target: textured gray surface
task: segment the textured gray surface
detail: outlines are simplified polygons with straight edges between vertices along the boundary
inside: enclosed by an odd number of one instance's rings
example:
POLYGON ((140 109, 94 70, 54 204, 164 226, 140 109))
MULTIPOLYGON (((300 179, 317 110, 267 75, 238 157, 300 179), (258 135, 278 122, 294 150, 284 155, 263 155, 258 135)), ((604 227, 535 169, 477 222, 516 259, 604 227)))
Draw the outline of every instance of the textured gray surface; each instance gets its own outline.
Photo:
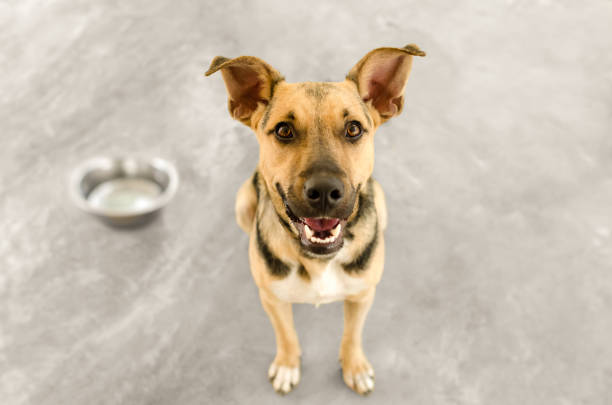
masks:
POLYGON ((479 1, 304 2, 289 9, 285 2, 55 1, 0 1, 0 403, 5 404, 153 404, 278 403, 551 404, 609 404, 612 399, 612 55, 612 2, 479 1), (341 305, 295 306, 296 321, 304 352, 302 384, 286 398, 276 397, 265 376, 275 349, 272 328, 262 310, 247 265, 247 240, 233 220, 234 193, 256 165, 258 145, 248 129, 228 117, 222 79, 202 77, 213 56, 259 55, 291 80, 339 80, 364 53, 378 46, 417 42, 429 55, 415 61, 403 114, 378 130, 375 175, 387 192, 391 221, 387 234, 387 267, 365 329, 365 349, 377 372, 376 391, 365 401, 343 386, 336 357, 341 334, 341 305), (66 180, 72 167, 92 155, 120 153, 162 156, 177 163, 183 181, 177 197, 157 221, 136 231, 114 231, 74 208, 67 197, 66 180))

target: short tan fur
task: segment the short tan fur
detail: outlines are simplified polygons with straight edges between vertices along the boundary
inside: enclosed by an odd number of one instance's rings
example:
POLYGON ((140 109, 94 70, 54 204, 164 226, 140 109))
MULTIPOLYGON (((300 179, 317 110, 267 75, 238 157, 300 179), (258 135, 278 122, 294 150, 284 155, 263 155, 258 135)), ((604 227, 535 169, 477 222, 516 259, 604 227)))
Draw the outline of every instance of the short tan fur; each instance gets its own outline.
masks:
POLYGON ((261 302, 275 330, 277 353, 269 369, 269 376, 275 391, 286 394, 299 383, 301 349, 293 324, 292 303, 303 302, 317 304, 343 299, 345 312, 344 331, 339 355, 345 383, 359 394, 366 395, 374 389, 374 372, 362 349, 362 329, 384 267, 384 243, 383 232, 387 225, 387 213, 382 188, 371 176, 374 164, 374 134, 379 126, 402 111, 404 90, 412 65, 412 56, 426 56, 415 44, 400 48, 378 48, 368 53, 350 70, 345 81, 287 83, 278 71, 257 57, 245 56, 232 59, 215 57, 205 75, 221 70, 228 94, 228 108, 231 116, 253 129, 260 146, 259 162, 253 176, 242 185, 236 199, 236 219, 241 228, 249 234, 249 256, 252 275, 259 289, 261 302), (332 194, 324 194, 321 205, 312 190, 328 190, 310 186, 314 179, 320 182, 330 181, 334 183, 332 194), (334 241, 320 244, 309 226, 321 225, 316 234, 334 241), (324 227, 331 222, 339 236, 324 227))

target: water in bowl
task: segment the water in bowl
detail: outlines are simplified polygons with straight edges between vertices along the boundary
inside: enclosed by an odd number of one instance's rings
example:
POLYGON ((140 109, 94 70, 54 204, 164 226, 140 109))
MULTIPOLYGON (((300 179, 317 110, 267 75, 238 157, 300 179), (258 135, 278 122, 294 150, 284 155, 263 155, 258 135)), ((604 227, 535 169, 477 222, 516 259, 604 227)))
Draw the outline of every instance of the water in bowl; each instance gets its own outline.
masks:
POLYGON ((88 196, 88 200, 93 207, 107 211, 110 214, 128 214, 149 209, 154 205, 158 197, 162 191, 159 185, 152 180, 141 178, 119 178, 103 182, 94 188, 88 196))

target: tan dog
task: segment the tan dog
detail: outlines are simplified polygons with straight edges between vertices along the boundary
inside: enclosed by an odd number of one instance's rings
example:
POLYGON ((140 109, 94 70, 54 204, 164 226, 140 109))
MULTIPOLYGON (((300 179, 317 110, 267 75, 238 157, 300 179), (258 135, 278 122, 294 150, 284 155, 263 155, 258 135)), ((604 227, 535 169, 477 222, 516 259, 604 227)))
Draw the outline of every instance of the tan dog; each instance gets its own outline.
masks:
POLYGON ((371 178, 374 161, 374 133, 383 122, 400 113, 403 103, 403 92, 411 69, 412 55, 426 55, 415 44, 401 48, 381 48, 371 51, 352 68, 344 82, 287 83, 276 70, 258 58, 247 56, 230 59, 216 56, 205 75, 221 70, 229 96, 229 111, 234 118, 249 126, 256 134, 260 147, 260 159, 254 175, 242 185, 237 195, 236 206, 237 223, 250 235, 249 255, 252 275, 259 289, 262 304, 274 327, 278 352, 267 373, 275 390, 281 393, 288 393, 299 381, 301 350, 293 323, 292 303, 320 304, 344 299, 344 332, 339 354, 345 383, 361 395, 371 392, 374 386, 374 372, 362 349, 362 328, 383 271, 384 253, 383 232, 388 222, 384 194, 379 184, 371 178))

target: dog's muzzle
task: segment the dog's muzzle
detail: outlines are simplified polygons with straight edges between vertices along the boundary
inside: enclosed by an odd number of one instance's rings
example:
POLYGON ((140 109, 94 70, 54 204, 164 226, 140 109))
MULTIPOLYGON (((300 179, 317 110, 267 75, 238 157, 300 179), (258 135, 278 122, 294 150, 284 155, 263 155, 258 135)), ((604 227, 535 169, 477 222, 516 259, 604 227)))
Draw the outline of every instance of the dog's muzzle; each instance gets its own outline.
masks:
POLYGON ((304 183, 301 199, 293 198, 293 193, 289 192, 289 199, 278 184, 277 188, 285 206, 286 213, 299 233, 299 239, 302 246, 307 252, 316 255, 328 255, 336 252, 344 245, 344 229, 348 219, 354 208, 356 192, 352 189, 347 197, 344 185, 341 180, 328 176, 313 176, 304 183))

